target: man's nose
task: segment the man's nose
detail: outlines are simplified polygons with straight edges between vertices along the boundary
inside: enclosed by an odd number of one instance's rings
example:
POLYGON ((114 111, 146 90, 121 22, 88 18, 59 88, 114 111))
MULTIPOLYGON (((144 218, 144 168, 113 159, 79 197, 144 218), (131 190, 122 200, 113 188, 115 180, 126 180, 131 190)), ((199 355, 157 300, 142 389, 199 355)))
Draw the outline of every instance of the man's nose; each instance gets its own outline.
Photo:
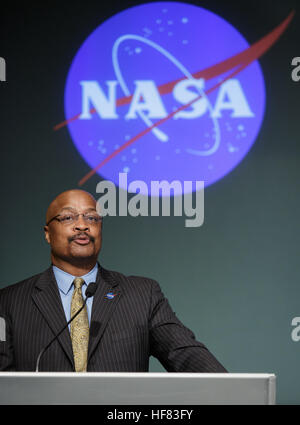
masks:
POLYGON ((75 230, 85 231, 89 230, 89 227, 85 221, 82 216, 79 216, 76 222, 75 223, 75 230))

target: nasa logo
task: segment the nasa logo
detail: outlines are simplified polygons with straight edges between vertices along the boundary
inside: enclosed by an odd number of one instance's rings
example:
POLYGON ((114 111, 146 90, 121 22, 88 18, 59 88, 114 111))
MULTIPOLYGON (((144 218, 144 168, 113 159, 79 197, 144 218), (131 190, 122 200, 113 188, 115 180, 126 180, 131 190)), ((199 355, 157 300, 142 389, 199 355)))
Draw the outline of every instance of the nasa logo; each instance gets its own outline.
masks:
POLYGON ((149 186, 153 179, 163 181, 204 181, 206 186, 214 183, 223 177, 239 164, 254 143, 261 128, 265 107, 265 88, 263 75, 257 58, 270 47, 284 30, 288 22, 277 28, 277 33, 251 47, 240 33, 225 20, 213 13, 197 6, 174 2, 156 2, 137 6, 119 13, 101 24, 84 42, 73 61, 67 79, 65 90, 65 116, 70 134, 77 149, 92 169, 91 175, 95 172, 118 185, 120 173, 127 173, 129 181, 142 180, 149 186))
POLYGON ((112 292, 110 292, 106 294, 105 299, 110 299, 110 300, 114 298, 114 297, 117 295, 112 292))

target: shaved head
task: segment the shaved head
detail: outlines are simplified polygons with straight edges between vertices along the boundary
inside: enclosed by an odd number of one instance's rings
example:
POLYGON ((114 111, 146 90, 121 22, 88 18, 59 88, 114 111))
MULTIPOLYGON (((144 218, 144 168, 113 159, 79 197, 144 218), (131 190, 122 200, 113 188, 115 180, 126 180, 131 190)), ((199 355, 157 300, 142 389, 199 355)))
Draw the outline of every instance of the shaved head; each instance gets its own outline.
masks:
POLYGON ((51 218, 57 215, 60 211, 65 205, 69 198, 70 199, 74 199, 79 197, 75 195, 80 195, 80 199, 84 197, 85 197, 89 198, 95 205, 95 209, 96 207, 96 201, 94 197, 88 192, 80 189, 73 189, 62 192, 58 195, 50 204, 47 210, 46 215, 46 223, 48 223, 51 218))
POLYGON ((46 213, 45 237, 51 248, 51 257, 52 263, 61 269, 75 276, 81 276, 94 267, 101 248, 102 238, 102 223, 97 212, 97 204, 95 198, 89 193, 83 190, 77 189, 72 189, 60 193, 50 204, 46 213), (67 220, 60 219, 67 216, 67 220), (96 221, 92 218, 96 216, 96 221))

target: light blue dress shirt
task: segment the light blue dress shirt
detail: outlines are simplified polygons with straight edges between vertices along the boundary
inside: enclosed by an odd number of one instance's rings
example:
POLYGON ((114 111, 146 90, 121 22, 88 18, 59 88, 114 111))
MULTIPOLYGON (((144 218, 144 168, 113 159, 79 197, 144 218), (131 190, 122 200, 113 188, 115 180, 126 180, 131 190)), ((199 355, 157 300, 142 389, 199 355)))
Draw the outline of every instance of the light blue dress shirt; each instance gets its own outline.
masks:
MULTIPOLYGON (((72 275, 62 270, 55 266, 53 266, 53 270, 59 290, 60 295, 66 318, 67 321, 69 321, 71 317, 71 302, 74 288, 72 284, 76 276, 72 276, 72 275)), ((80 276, 85 282, 82 287, 83 298, 85 298, 85 292, 88 284, 92 282, 96 282, 96 280, 98 269, 98 264, 96 264, 94 268, 88 273, 82 276, 80 276)), ((89 324, 91 320, 91 313, 92 309, 93 297, 89 297, 87 301, 87 309, 89 324)), ((69 327, 70 330, 70 324, 69 327)))

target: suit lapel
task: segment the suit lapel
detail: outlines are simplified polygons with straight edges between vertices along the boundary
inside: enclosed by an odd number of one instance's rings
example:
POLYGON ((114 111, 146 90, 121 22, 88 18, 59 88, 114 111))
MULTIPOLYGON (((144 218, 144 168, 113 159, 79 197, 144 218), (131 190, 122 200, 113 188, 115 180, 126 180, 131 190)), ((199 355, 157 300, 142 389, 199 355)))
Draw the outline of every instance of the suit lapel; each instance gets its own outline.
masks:
POLYGON ((108 322, 121 296, 121 292, 117 282, 114 278, 112 273, 100 267, 99 268, 97 279, 97 288, 94 296, 92 309, 90 333, 88 359, 91 356, 99 342, 104 332, 108 322))
MULTIPOLYGON (((67 322, 61 301, 57 285, 52 268, 51 267, 41 274, 36 284, 35 290, 32 295, 33 300, 40 312, 44 317, 53 332, 53 336, 58 333, 67 322)), ((68 329, 67 327, 58 338, 58 340, 74 368, 72 345, 68 329)))

